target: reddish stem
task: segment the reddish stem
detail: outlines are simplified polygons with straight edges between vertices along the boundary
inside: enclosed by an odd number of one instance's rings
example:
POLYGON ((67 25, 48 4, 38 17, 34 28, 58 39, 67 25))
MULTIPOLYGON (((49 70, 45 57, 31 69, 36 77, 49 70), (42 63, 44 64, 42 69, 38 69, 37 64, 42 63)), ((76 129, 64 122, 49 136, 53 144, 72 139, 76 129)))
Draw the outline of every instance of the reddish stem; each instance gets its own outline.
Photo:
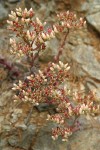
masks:
POLYGON ((59 60, 60 56, 62 53, 63 47, 64 49, 65 43, 69 32, 69 28, 67 33, 66 31, 66 33, 58 49, 58 53, 56 57, 55 55, 54 61, 56 64, 59 60))

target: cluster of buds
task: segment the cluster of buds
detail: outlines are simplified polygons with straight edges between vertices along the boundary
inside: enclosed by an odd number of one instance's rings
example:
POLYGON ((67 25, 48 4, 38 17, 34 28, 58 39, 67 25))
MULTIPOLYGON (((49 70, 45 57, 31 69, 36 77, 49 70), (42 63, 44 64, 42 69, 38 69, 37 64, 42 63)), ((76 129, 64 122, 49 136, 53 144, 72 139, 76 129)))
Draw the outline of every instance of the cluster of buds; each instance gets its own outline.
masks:
POLYGON ((9 20, 7 20, 7 22, 9 25, 8 29, 13 30, 16 35, 18 39, 19 37, 20 42, 19 42, 14 39, 10 39, 10 43, 12 48, 11 49, 11 53, 16 54, 19 56, 23 56, 25 54, 29 56, 29 55, 34 53, 32 52, 36 50, 38 51, 43 50, 46 48, 46 41, 48 41, 53 38, 54 38, 56 33, 58 32, 55 26, 54 26, 51 28, 45 29, 46 22, 42 23, 37 16, 37 18, 34 18, 34 10, 33 12, 32 8, 28 11, 25 7, 25 9, 23 12, 21 8, 18 9, 15 10, 17 11, 11 11, 11 14, 9 16, 9 20))
POLYGON ((87 94, 85 94, 81 92, 77 91, 78 92, 74 92, 73 95, 73 102, 77 103, 76 109, 75 107, 74 109, 74 113, 77 115, 87 115, 94 116, 98 114, 100 109, 100 106, 96 104, 96 93, 93 92, 95 91, 92 91, 87 94))
MULTIPOLYGON (((16 12, 12 11, 11 10, 11 14, 9 14, 9 19, 10 17, 11 21, 7 20, 8 24, 12 26, 14 25, 18 25, 16 26, 19 27, 18 21, 20 16, 20 21, 24 24, 25 23, 29 23, 31 19, 34 15, 34 13, 32 9, 32 8, 28 11, 25 7, 25 9, 23 12, 21 8, 19 8, 17 9, 16 7, 16 12)), ((16 29, 15 27, 14 29, 16 29)), ((21 26, 20 25, 20 27, 21 27, 21 26)))
POLYGON ((13 90, 18 92, 17 93, 15 96, 15 100, 21 100, 24 102, 29 102, 34 104, 34 106, 44 102, 44 103, 53 104, 56 106, 57 114, 54 114, 50 116, 48 116, 48 120, 55 121, 53 122, 57 123, 59 128, 54 129, 53 132, 53 139, 57 139, 59 137, 57 136, 62 136, 62 140, 65 141, 66 141, 73 131, 74 128, 76 128, 76 124, 72 125, 74 126, 66 125, 66 119, 70 119, 77 116, 84 115, 89 116, 94 116, 98 114, 100 109, 98 104, 96 106, 95 95, 93 92, 89 92, 89 94, 85 95, 84 92, 80 94, 79 91, 73 93, 73 94, 67 89, 65 85, 60 87, 61 83, 63 83, 65 80, 66 78, 68 81, 69 76, 68 75, 70 67, 69 68, 68 64, 65 64, 62 62, 60 60, 58 64, 52 63, 51 64, 49 68, 49 69, 42 71, 39 70, 37 74, 31 75, 26 78, 25 81, 19 81, 18 85, 14 84, 13 90), (62 127, 63 125, 63 129, 62 127))
POLYGON ((55 140, 60 136, 62 136, 62 141, 68 141, 68 137, 72 135, 72 129, 70 128, 63 127, 65 128, 61 127, 55 127, 57 128, 53 128, 52 131, 52 139, 55 140))
POLYGON ((57 114, 50 116, 49 114, 47 120, 50 120, 56 122, 58 124, 63 124, 64 122, 64 117, 63 116, 59 114, 57 114))
MULTIPOLYGON (((88 120, 89 118, 90 120, 91 116, 95 116, 99 114, 100 110, 100 106, 96 104, 95 93, 91 91, 86 95, 83 93, 81 93, 81 98, 79 92, 75 92, 77 96, 77 100, 75 101, 72 100, 72 94, 73 93, 66 94, 66 88, 64 88, 60 90, 60 94, 58 94, 59 96, 56 101, 58 102, 57 109, 58 114, 54 114, 50 116, 49 114, 48 119, 49 120, 56 122, 58 124, 57 127, 57 128, 52 129, 52 137, 55 141, 59 136, 62 136, 62 141, 67 141, 69 136, 76 130, 80 128, 79 126, 79 122, 78 124, 76 120, 73 125, 66 124, 67 120, 69 119, 69 120, 73 118, 74 117, 76 118, 80 116, 81 115, 85 115, 88 120), (81 101, 78 101, 78 99, 81 99, 81 101), (57 100, 60 99, 60 101, 57 100), (79 98, 78 96, 79 94, 79 98)), ((73 95, 73 99, 74 97, 73 95)), ((74 92, 73 94, 74 95, 74 92)))
MULTIPOLYGON (((69 72, 70 66, 67 65, 69 64, 65 64, 59 60, 58 65, 57 63, 50 63, 50 67, 49 65, 48 68, 43 71, 39 70, 37 74, 33 74, 28 76, 23 82, 21 81, 20 80, 18 84, 14 84, 13 90, 16 91, 16 95, 14 97, 15 101, 21 100, 21 101, 25 102, 29 102, 33 104, 34 106, 44 102, 45 103, 52 104, 56 106, 56 108, 57 114, 54 114, 50 116, 48 116, 48 120, 55 121, 53 122, 57 123, 57 127, 53 129, 52 130, 52 137, 54 140, 58 138, 58 136, 62 136, 62 141, 67 141, 69 136, 70 136, 76 127, 75 120, 73 125, 66 123, 68 119, 73 119, 73 117, 76 118, 81 115, 92 116, 94 116, 98 114, 100 109, 98 104, 96 106, 95 96, 96 95, 92 92, 86 95, 82 92, 77 91, 72 93, 70 89, 68 89, 65 85, 63 86, 64 82, 70 80, 70 76, 69 72)), ((46 42, 55 37, 56 33, 63 32, 67 31, 72 28, 79 28, 85 25, 86 22, 81 18, 78 21, 74 13, 68 11, 64 13, 61 13, 57 15, 58 19, 58 23, 47 29, 45 28, 46 22, 42 23, 39 19, 40 18, 34 18, 34 12, 31 7, 29 11, 25 8, 23 12, 21 8, 15 10, 15 12, 11 11, 11 13, 9 16, 10 20, 7 21, 9 25, 9 29, 15 32, 17 40, 13 39, 10 39, 11 48, 11 53, 16 54, 18 55, 16 56, 21 56, 26 55, 28 59, 32 60, 37 57, 33 57, 34 54, 37 50, 37 54, 39 54, 40 50, 44 50, 46 47, 46 42)), ((59 56, 62 47, 64 46, 66 37, 65 39, 64 37, 64 43, 63 41, 59 50, 58 55, 59 56)))
POLYGON ((79 109, 79 113, 81 114, 90 113, 90 110, 92 109, 90 109, 92 105, 92 103, 89 104, 91 105, 88 105, 82 104, 79 109))
POLYGON ((86 20, 85 22, 83 18, 77 19, 76 14, 75 14, 72 12, 66 11, 68 12, 65 12, 58 14, 57 15, 59 21, 56 26, 57 30, 58 31, 62 32, 66 30, 67 29, 79 28, 85 26, 86 22, 86 20))
POLYGON ((54 96, 53 91, 55 91, 62 81, 63 83, 64 78, 67 77, 68 72, 69 68, 68 63, 67 65, 62 63, 62 67, 61 65, 61 62, 59 62, 59 65, 52 63, 51 65, 53 69, 53 72, 52 69, 48 70, 48 69, 43 72, 39 70, 37 74, 28 76, 26 80, 23 82, 19 81, 18 85, 14 84, 14 87, 12 88, 15 92, 16 90, 20 91, 18 92, 19 94, 15 96, 15 101, 19 99, 20 99, 25 102, 31 102, 35 104, 33 105, 37 105, 38 103, 45 102, 45 101, 48 102, 53 103, 53 102, 57 103, 56 101, 56 97, 54 96), (56 67, 56 65, 58 66, 60 67, 56 67), (49 96, 49 101, 48 99, 49 96))
POLYGON ((21 56, 25 55, 29 57, 29 56, 34 53, 32 52, 38 50, 36 51, 44 50, 46 47, 46 42, 55 37, 56 33, 58 33, 64 31, 66 30, 64 29, 75 28, 75 27, 77 28, 81 27, 85 25, 85 22, 81 17, 78 21, 75 14, 71 12, 68 11, 63 13, 58 14, 58 23, 55 24, 47 29, 45 28, 46 22, 42 23, 38 17, 34 18, 35 13, 34 12, 32 8, 28 11, 26 7, 22 12, 22 10, 21 8, 17 9, 15 10, 17 11, 11 11, 11 13, 9 16, 9 20, 7 20, 7 22, 9 25, 9 29, 12 30, 16 35, 18 39, 19 37, 20 42, 17 41, 17 42, 13 39, 10 40, 11 47, 11 53, 16 54, 19 56, 21 56), (16 43, 16 47, 15 45, 14 43, 16 43))
POLYGON ((68 71, 70 69, 70 65, 69 67, 67 62, 67 64, 62 63, 64 62, 59 61, 59 64, 56 64, 52 63, 52 66, 50 68, 51 71, 55 71, 56 69, 60 71, 61 69, 65 71, 68 71))

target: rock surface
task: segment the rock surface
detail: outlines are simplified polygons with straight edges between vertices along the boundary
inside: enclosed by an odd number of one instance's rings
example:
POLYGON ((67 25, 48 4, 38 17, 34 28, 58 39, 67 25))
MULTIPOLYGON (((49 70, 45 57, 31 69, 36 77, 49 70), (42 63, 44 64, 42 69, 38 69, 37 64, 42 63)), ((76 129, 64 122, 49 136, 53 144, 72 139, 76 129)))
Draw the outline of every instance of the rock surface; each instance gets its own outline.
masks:
POLYGON ((21 0, 8 0, 8 2, 13 3, 19 2, 21 0))
POLYGON ((98 129, 89 129, 87 130, 79 131, 76 133, 72 135, 74 136, 70 137, 70 140, 68 144, 67 145, 67 149, 70 150, 68 149, 73 150, 77 150, 75 149, 82 150, 99 150, 100 148, 100 132, 98 132, 98 129))
POLYGON ((51 131, 52 127, 56 126, 55 125, 50 123, 45 126, 40 130, 38 136, 37 134, 37 138, 35 144, 32 148, 32 150, 66 150, 67 143, 65 141, 65 143, 61 141, 61 139, 56 140, 58 141, 53 141, 51 137, 51 131))
POLYGON ((8 13, 7 8, 6 10, 0 2, 0 21, 1 21, 6 18, 7 18, 8 13))
POLYGON ((25 129, 27 130, 23 132, 20 139, 19 138, 18 136, 14 135, 11 136, 8 140, 8 142, 11 146, 16 147, 22 148, 26 150, 30 150, 29 149, 33 140, 33 138, 36 132, 36 126, 34 125, 29 125, 27 129, 25 129))
MULTIPOLYGON (((13 111, 16 105, 13 101, 12 90, 11 90, 13 82, 18 82, 14 77, 13 80, 8 78, 9 73, 12 77, 11 71, 5 69, 5 66, 0 64, 0 150, 52 150, 100 150, 100 118, 99 116, 96 122, 88 121, 82 117, 80 121, 83 126, 81 126, 81 130, 76 132, 70 137, 68 142, 62 142, 60 138, 56 141, 53 141, 51 137, 51 130, 54 125, 51 123, 47 123, 46 119, 47 115, 47 110, 48 106, 43 106, 38 108, 39 113, 35 108, 34 110, 29 125, 27 126, 24 121, 28 114, 31 107, 27 103, 26 105, 20 104, 15 110, 21 110, 14 113, 13 111)), ((80 0, 82 1, 76 0, 61 0, 63 1, 55 0, 50 0, 52 1, 46 0, 41 2, 40 0, 26 0, 26 5, 28 8, 32 7, 36 13, 36 14, 42 21, 46 20, 50 24, 55 21, 55 13, 69 9, 73 10, 77 13, 79 17, 85 17, 88 23, 86 29, 76 30, 78 31, 73 31, 68 35, 67 39, 61 59, 65 62, 76 65, 73 70, 73 71, 77 77, 85 77, 85 87, 89 89, 96 89, 97 91, 98 97, 100 97, 100 35, 99 37, 100 31, 100 0, 80 0)), ((14 57, 9 54, 9 50, 10 46, 9 43, 9 39, 14 35, 5 29, 7 25, 6 22, 1 22, 3 20, 7 17, 9 10, 14 9, 16 5, 24 8, 22 1, 16 0, 1 0, 0 3, 0 23, 1 21, 0 28, 0 57, 7 59, 7 61, 12 60, 12 62, 15 62, 16 66, 22 70, 23 66, 20 64, 20 60, 16 61, 14 57)), ((57 53, 59 39, 63 37, 59 36, 58 39, 54 39, 49 43, 47 43, 47 50, 40 55, 40 60, 44 67, 47 62, 52 61, 54 57, 57 53)))
POLYGON ((94 28, 95 29, 96 29, 99 34, 100 32, 100 18, 99 20, 100 16, 100 12, 97 13, 89 15, 86 17, 89 24, 93 26, 94 28))

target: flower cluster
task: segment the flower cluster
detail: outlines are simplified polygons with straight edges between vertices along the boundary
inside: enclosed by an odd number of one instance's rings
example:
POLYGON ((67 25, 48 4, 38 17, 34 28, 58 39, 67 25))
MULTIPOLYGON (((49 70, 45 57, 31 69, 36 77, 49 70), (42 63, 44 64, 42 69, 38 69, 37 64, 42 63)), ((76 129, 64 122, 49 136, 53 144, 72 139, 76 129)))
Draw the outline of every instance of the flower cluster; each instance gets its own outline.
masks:
POLYGON ((50 120, 55 122, 59 124, 63 124, 64 122, 64 117, 60 114, 56 114, 51 116, 49 114, 47 120, 50 120))
POLYGON ((15 32, 17 37, 19 37, 19 39, 20 40, 10 39, 10 43, 12 48, 11 48, 10 52, 14 54, 17 54, 17 56, 23 56, 25 54, 30 56, 30 54, 33 54, 33 51, 38 50, 36 51, 44 50, 46 46, 46 41, 50 40, 50 39, 55 37, 55 33, 57 33, 58 32, 55 26, 52 28, 45 29, 46 22, 42 23, 37 16, 37 18, 34 18, 34 10, 33 12, 32 8, 28 11, 25 7, 25 9, 23 12, 21 8, 18 9, 17 8, 15 12, 11 11, 11 14, 9 16, 9 20, 7 20, 7 22, 9 25, 9 29, 15 32))
POLYGON ((71 134, 72 136, 72 129, 70 128, 65 128, 67 127, 61 128, 63 127, 59 128, 61 127, 57 127, 53 129, 52 130, 52 139, 55 140, 59 137, 57 136, 62 136, 62 141, 68 141, 68 138, 71 134))
POLYGON ((87 94, 87 95, 83 93, 75 92, 73 94, 73 101, 78 103, 78 106, 75 110, 76 113, 80 115, 82 114, 85 115, 89 115, 90 114, 92 116, 96 116, 94 115, 98 114, 99 110, 100 110, 100 106, 95 104, 96 97, 95 92, 91 91, 87 94))
MULTIPOLYGON (((97 115, 98 114, 100 109, 96 102, 95 93, 90 91, 87 95, 83 92, 79 91, 73 92, 63 84, 68 81, 70 81, 70 66, 69 66, 60 61, 58 61, 66 40, 67 34, 66 34, 64 38, 64 39, 60 45, 56 59, 58 63, 50 63, 47 68, 43 71, 39 70, 38 73, 35 73, 30 75, 23 81, 19 81, 19 83, 14 85, 13 89, 16 93, 14 97, 15 101, 22 100, 20 101, 31 103, 35 106, 40 104, 41 103, 47 103, 50 105, 54 105, 56 110, 56 113, 52 115, 48 116, 48 120, 53 121, 57 123, 57 127, 53 129, 52 130, 52 137, 54 140, 58 138, 58 136, 62 136, 62 141, 67 141, 69 136, 77 129, 79 125, 76 123, 77 119, 80 115, 93 116, 97 115), (71 120, 75 119, 73 124, 71 126, 67 121, 73 119, 71 120)), ((16 38, 14 39, 10 39, 11 49, 11 53, 16 54, 20 57, 26 55, 28 59, 28 61, 32 60, 31 67, 33 67, 35 58, 37 58, 33 56, 39 56, 40 51, 45 49, 46 47, 46 42, 55 37, 56 33, 62 32, 66 32, 70 29, 80 28, 80 27, 84 26, 86 22, 81 18, 79 20, 77 19, 75 14, 71 12, 68 11, 57 15, 58 19, 57 23, 55 24, 51 27, 47 28, 45 27, 46 23, 42 23, 39 19, 34 17, 34 12, 31 7, 29 11, 25 8, 23 12, 21 8, 15 10, 15 12, 11 11, 11 13, 9 16, 10 20, 7 21, 9 25, 9 29, 15 32, 16 36, 16 38), (36 53, 33 52, 37 52, 37 54, 38 55, 35 55, 36 53)))
POLYGON ((77 118, 81 115, 85 115, 87 119, 90 119, 92 115, 93 116, 99 114, 100 110, 100 106, 96 104, 96 101, 94 92, 91 92, 86 95, 86 97, 84 93, 81 93, 81 98, 79 92, 77 92, 77 96, 78 94, 76 101, 75 101, 71 99, 75 99, 74 94, 73 92, 73 98, 70 94, 66 94, 66 90, 65 92, 64 89, 60 89, 59 92, 61 94, 57 94, 59 95, 57 98, 58 105, 57 105, 56 109, 58 113, 57 114, 49 115, 48 116, 47 120, 49 120, 57 123, 58 124, 57 127, 52 129, 52 137, 54 140, 58 138, 58 136, 62 136, 62 140, 65 141, 67 141, 69 136, 76 130, 80 128, 79 123, 77 123, 77 118), (75 118, 74 123, 72 125, 68 124, 68 120, 72 119, 74 116, 75 118), (79 100, 79 99, 81 99, 80 103, 79 100), (59 98, 59 103, 58 101, 59 98))
POLYGON ((85 26, 86 22, 86 20, 85 22, 83 18, 77 19, 76 14, 75 14, 72 12, 66 11, 68 12, 62 12, 64 13, 57 14, 58 19, 58 23, 56 25, 57 30, 61 32, 66 31, 66 29, 80 28, 81 27, 85 26))
POLYGON ((56 108, 57 114, 54 114, 50 116, 49 115, 47 120, 49 120, 53 121, 58 124, 57 128, 54 128, 52 131, 53 139, 57 139, 59 137, 57 136, 62 136, 63 141, 67 141, 68 138, 72 133, 77 126, 78 125, 74 124, 71 127, 67 122, 67 120, 70 119, 79 117, 81 115, 85 115, 89 117, 90 116, 94 116, 98 114, 100 109, 98 104, 97 106, 96 104, 95 97, 95 93, 91 92, 86 95, 83 93, 75 92, 71 93, 71 91, 64 86, 59 86, 64 82, 65 78, 67 81, 69 77, 69 72, 70 66, 69 68, 68 64, 65 64, 60 61, 59 60, 59 64, 56 64, 52 63, 50 68, 44 71, 41 71, 39 70, 38 74, 28 76, 26 80, 24 82, 20 81, 19 81, 18 85, 14 84, 13 90, 17 90, 17 94, 15 96, 15 100, 21 100, 24 102, 29 102, 33 103, 34 106, 44 102, 45 103, 52 104, 56 106, 56 108))
POLYGON ((48 69, 43 72, 39 70, 38 73, 38 74, 28 76, 26 80, 24 82, 20 81, 19 81, 18 85, 14 84, 13 90, 17 90, 19 94, 15 96, 15 100, 21 99, 22 101, 26 102, 30 102, 36 105, 43 102, 54 103, 54 102, 57 103, 56 101, 56 97, 51 93, 56 90, 58 85, 59 85, 63 82, 65 77, 67 77, 68 73, 68 72, 70 68, 68 65, 69 64, 64 64, 61 62, 58 63, 60 64, 56 64, 52 63, 49 71, 48 69))
POLYGON ((61 13, 57 15, 58 19, 57 23, 52 26, 54 27, 50 27, 47 29, 45 28, 46 22, 42 23, 38 17, 35 18, 34 16, 35 14, 32 8, 28 11, 25 7, 25 9, 23 12, 21 8, 17 9, 15 10, 17 11, 11 11, 11 13, 9 16, 9 20, 7 20, 7 22, 9 25, 9 29, 15 32, 16 36, 17 36, 17 40, 13 39, 10 39, 11 48, 10 52, 13 54, 15 54, 20 57, 25 55, 29 57, 31 55, 32 57, 33 52, 36 51, 44 50, 46 47, 46 42, 55 37, 56 33, 64 31, 67 29, 74 28, 79 28, 85 25, 86 21, 83 20, 83 18, 77 19, 75 14, 71 12, 67 11, 68 12, 61 13), (18 39, 19 37, 19 41, 18 39))

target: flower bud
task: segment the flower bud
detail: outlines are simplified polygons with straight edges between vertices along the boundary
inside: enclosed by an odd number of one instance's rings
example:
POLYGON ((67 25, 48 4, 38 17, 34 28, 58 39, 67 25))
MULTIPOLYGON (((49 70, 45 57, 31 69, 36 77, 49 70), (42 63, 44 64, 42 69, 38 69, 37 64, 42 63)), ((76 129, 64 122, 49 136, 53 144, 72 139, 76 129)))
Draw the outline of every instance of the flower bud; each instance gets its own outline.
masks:
POLYGON ((25 22, 25 19, 23 18, 22 17, 21 21, 24 25, 25 22))
POLYGON ((11 10, 11 15, 15 17, 16 17, 16 13, 12 11, 11 10))
POLYGON ((69 15, 69 9, 66 14, 69 15))
POLYGON ((43 39, 40 37, 39 38, 40 43, 44 43, 43 39))
POLYGON ((25 19, 25 22, 28 23, 30 22, 30 17, 29 19, 25 19))
POLYGON ((39 25, 43 25, 42 24, 38 17, 37 16, 36 21, 39 25))
POLYGON ((10 44, 13 44, 14 42, 14 40, 10 38, 10 44))
POLYGON ((54 38, 55 36, 53 31, 51 32, 49 37, 54 38))
POLYGON ((41 35, 44 40, 48 39, 47 38, 45 34, 46 33, 42 33, 41 35))
POLYGON ((19 17, 23 16, 22 15, 22 13, 20 12, 16 12, 19 17))
POLYGON ((13 21, 11 21, 7 20, 7 23, 11 25, 13 25, 13 21))
POLYGON ((16 8, 17 13, 18 12, 22 12, 22 10, 19 6, 19 8, 16 8))
POLYGON ((13 19, 14 21, 16 17, 17 16, 14 16, 10 14, 9 13, 9 18, 13 19))
POLYGON ((58 33, 58 31, 56 27, 57 26, 53 26, 55 34, 56 33, 58 33))
POLYGON ((71 28, 70 24, 68 23, 67 22, 67 27, 70 28, 71 28))

